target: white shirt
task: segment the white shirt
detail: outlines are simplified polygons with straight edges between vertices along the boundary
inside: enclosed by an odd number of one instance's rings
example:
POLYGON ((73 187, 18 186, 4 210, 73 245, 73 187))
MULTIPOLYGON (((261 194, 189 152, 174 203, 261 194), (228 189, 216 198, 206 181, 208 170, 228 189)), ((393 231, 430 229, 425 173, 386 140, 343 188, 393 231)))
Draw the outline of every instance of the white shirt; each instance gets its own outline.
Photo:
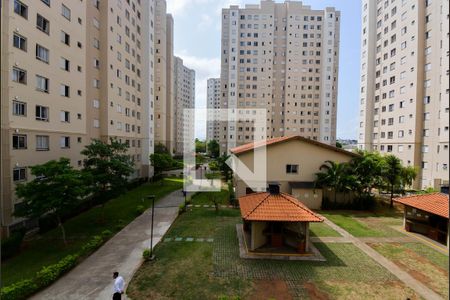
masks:
POLYGON ((124 289, 124 280, 122 276, 119 276, 115 279, 114 284, 114 293, 122 293, 124 289))

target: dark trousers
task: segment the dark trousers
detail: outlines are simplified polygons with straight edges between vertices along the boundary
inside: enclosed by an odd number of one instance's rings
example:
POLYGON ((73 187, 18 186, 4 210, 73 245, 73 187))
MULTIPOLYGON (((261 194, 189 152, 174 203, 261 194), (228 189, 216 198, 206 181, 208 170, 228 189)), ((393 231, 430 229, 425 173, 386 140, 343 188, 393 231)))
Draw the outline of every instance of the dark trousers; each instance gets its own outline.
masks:
POLYGON ((111 299, 116 300, 121 300, 121 293, 114 293, 113 296, 113 298, 111 299))

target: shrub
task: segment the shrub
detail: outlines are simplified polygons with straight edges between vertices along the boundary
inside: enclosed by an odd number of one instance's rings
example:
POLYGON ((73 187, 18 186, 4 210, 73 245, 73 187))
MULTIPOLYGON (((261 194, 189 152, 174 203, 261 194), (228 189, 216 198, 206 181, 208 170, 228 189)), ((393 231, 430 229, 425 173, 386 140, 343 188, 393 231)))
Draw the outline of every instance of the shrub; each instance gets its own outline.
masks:
POLYGON ((55 264, 44 267, 36 273, 36 278, 35 282, 39 288, 45 287, 51 284, 63 274, 75 266, 76 263, 79 256, 77 255, 68 255, 55 264))
POLYGON ((16 254, 19 250, 25 234, 25 230, 22 230, 11 233, 10 237, 6 238, 1 241, 1 256, 2 260, 11 257, 16 254))
POLYGON ((135 213, 136 211, 136 215, 138 215, 138 216, 144 213, 145 211, 145 207, 142 205, 138 205, 136 208, 135 213))
POLYGON ((150 261, 151 259, 151 254, 152 254, 150 250, 151 249, 145 249, 143 252, 143 257, 145 261, 150 261))
POLYGON ((28 298, 29 296, 35 292, 38 288, 37 284, 32 280, 26 279, 28 280, 23 280, 2 288, 0 294, 0 298, 3 300, 19 300, 28 298))
POLYGON ((184 203, 182 203, 181 205, 180 203, 179 210, 178 214, 180 215, 186 211, 186 207, 184 203))
POLYGON ((90 253, 95 250, 102 245, 103 241, 103 238, 100 236, 94 236, 88 243, 83 246, 80 253, 81 255, 85 255, 90 253))
POLYGON ((112 235, 112 232, 109 230, 104 230, 103 232, 102 230, 101 237, 106 240, 107 239, 112 235))

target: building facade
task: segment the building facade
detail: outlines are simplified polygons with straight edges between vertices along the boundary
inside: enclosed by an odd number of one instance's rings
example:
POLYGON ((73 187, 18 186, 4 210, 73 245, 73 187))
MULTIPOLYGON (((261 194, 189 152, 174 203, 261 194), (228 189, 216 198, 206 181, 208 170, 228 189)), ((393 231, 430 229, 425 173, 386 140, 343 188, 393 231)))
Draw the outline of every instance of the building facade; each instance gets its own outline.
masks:
POLYGON ((266 0, 257 5, 247 5, 243 8, 232 6, 222 10, 221 107, 232 109, 267 109, 267 137, 256 137, 252 134, 254 130, 251 123, 244 121, 220 123, 220 142, 222 151, 258 139, 294 135, 299 135, 328 144, 334 144, 336 139, 336 122, 339 50, 340 12, 331 7, 316 11, 298 1, 287 1, 282 3, 266 0))
POLYGON ((107 140, 115 138, 129 145, 129 155, 134 159, 135 169, 132 178, 153 176, 149 158, 154 146, 154 126, 155 92, 159 86, 155 72, 156 60, 155 52, 156 10, 155 0, 93 1, 50 1, 13 0, 1 2, 2 41, 1 80, 1 224, 3 230, 12 229, 23 225, 24 220, 12 216, 15 207, 20 204, 14 193, 17 184, 31 180, 30 166, 65 157, 69 158, 74 167, 82 168, 83 158, 80 152, 93 139, 107 140))
POLYGON ((164 145, 171 154, 175 151, 174 137, 174 100, 173 96, 174 84, 173 38, 173 30, 174 22, 172 16, 167 13, 167 5, 165 0, 156 0, 155 31, 155 75, 156 79, 155 84, 155 104, 154 108, 155 124, 155 143, 164 145))
POLYGON ((220 115, 219 111, 213 111, 221 108, 221 91, 220 78, 211 78, 207 80, 207 109, 212 110, 207 112, 207 142, 214 140, 218 142, 220 141, 220 123, 219 121, 220 115))
POLYGON ((363 0, 362 5, 362 25, 360 107, 360 118, 358 144, 359 149, 393 154, 400 158, 404 164, 416 167, 419 173, 414 185, 416 189, 431 187, 438 189, 444 185, 448 186, 449 132, 449 29, 448 15, 449 5, 448 0, 440 1, 377 1, 363 0))
POLYGON ((176 57, 174 59, 174 76, 175 80, 174 85, 175 89, 174 92, 175 108, 174 119, 175 153, 179 155, 184 153, 184 139, 188 136, 185 131, 189 130, 188 126, 194 126, 194 119, 190 119, 192 114, 184 114, 184 109, 195 109, 195 71, 184 66, 182 58, 176 57))

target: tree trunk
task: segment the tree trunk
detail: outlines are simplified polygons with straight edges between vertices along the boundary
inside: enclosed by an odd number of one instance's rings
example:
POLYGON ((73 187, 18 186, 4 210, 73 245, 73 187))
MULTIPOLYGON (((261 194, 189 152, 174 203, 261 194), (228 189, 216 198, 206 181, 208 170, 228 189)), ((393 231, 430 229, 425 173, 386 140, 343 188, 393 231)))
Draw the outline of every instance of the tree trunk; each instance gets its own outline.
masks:
POLYGON ((334 201, 335 207, 337 204, 337 190, 338 189, 334 188, 334 201))
POLYGON ((60 227, 62 234, 63 241, 65 246, 67 246, 66 236, 65 229, 61 221, 61 219, 59 215, 57 215, 58 225, 60 227))

